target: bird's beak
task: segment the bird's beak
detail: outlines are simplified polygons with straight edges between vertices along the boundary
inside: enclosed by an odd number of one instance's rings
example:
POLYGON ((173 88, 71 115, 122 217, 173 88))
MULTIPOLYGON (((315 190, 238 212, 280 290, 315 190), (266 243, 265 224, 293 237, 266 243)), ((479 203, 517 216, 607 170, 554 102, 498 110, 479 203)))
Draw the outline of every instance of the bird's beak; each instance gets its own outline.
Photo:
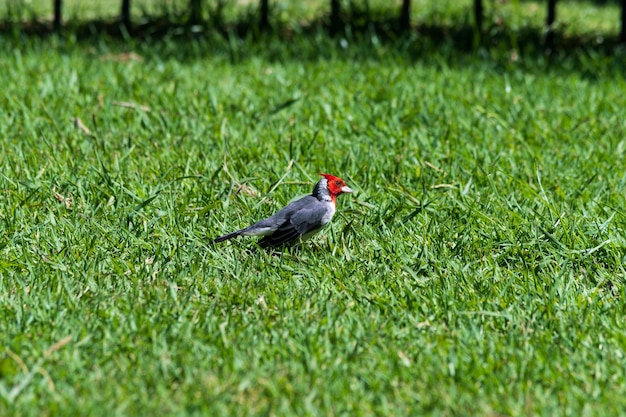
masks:
POLYGON ((346 186, 344 186, 341 188, 341 192, 344 193, 352 193, 353 191, 353 190, 346 186))

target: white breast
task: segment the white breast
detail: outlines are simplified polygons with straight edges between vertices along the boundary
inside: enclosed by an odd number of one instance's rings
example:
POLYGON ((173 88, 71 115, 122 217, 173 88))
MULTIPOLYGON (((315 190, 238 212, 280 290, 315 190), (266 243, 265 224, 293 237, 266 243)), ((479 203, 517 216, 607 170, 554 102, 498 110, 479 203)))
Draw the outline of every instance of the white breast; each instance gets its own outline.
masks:
POLYGON ((336 209, 335 204, 329 201, 327 210, 323 217, 322 216, 321 221, 322 227, 328 224, 331 220, 335 213, 336 209))

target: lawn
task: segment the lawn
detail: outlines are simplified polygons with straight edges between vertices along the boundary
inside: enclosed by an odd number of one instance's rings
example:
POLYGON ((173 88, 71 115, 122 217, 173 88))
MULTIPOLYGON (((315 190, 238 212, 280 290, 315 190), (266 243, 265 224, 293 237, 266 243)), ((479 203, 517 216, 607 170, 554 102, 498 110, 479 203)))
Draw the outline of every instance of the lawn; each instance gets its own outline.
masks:
POLYGON ((122 42, 102 36, 88 39, 4 37, 0 43, 0 343, 0 416, 75 415, 103 416, 176 415, 366 416, 371 415, 503 416, 523 415, 616 416, 626 410, 626 290, 625 136, 623 51, 610 56, 584 47, 550 60, 538 52, 523 56, 498 48, 467 53, 415 37, 383 42, 373 37, 335 38, 312 33, 286 41, 271 36, 258 40, 213 37, 122 42), (295 197, 310 192, 321 171, 341 176, 356 193, 339 197, 337 214, 329 228, 299 248, 263 251, 249 237, 210 246, 210 239, 265 217, 295 197))

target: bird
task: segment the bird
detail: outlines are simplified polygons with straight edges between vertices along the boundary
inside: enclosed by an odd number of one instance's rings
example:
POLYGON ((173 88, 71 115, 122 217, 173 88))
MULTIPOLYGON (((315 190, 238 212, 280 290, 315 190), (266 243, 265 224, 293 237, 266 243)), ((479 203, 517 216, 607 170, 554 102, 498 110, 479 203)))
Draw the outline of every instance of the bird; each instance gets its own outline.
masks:
POLYGON ((262 236, 258 243, 260 247, 265 248, 275 247, 302 242, 310 238, 324 228, 332 219, 336 210, 336 199, 340 194, 353 192, 342 179, 330 174, 320 174, 323 178, 317 182, 311 194, 292 202, 271 216, 242 229, 217 237, 211 242, 214 244, 240 236, 262 236))

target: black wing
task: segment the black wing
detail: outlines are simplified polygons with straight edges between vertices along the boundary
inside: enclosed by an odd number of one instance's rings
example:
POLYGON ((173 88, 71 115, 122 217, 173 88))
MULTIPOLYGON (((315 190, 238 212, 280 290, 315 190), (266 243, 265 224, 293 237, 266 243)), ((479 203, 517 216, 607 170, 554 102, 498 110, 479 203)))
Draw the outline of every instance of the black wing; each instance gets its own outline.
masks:
POLYGON ((307 205, 302 205, 299 209, 289 213, 285 220, 274 233, 261 239, 259 243, 261 247, 270 247, 277 246, 294 241, 305 234, 320 229, 323 225, 322 220, 327 211, 327 207, 316 199, 314 202, 309 201, 307 205))
POLYGON ((259 242, 259 245, 263 248, 279 246, 286 243, 294 241, 301 236, 295 228, 288 224, 284 225, 286 226, 280 228, 275 232, 271 235, 263 237, 259 242))

